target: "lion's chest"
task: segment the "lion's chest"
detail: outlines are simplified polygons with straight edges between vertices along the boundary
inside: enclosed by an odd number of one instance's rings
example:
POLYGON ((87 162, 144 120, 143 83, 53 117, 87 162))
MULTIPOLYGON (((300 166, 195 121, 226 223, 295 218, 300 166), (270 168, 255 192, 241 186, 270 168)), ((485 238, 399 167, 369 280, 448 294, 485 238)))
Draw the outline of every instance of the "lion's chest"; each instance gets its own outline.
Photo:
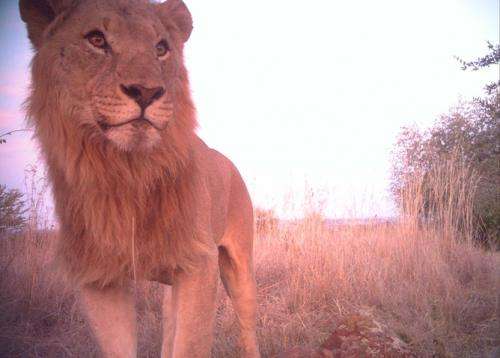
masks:
POLYGON ((173 190, 167 187, 158 186, 146 191, 128 189, 109 193, 97 192, 89 193, 82 198, 77 191, 71 191, 64 202, 59 211, 62 224, 62 237, 59 253, 71 275, 80 281, 87 283, 93 282, 104 285, 124 282, 131 279, 144 279, 157 281, 171 285, 174 269, 192 266, 196 258, 203 249, 202 238, 204 230, 200 230, 200 216, 196 216, 196 201, 189 201, 180 195, 183 190, 173 190))

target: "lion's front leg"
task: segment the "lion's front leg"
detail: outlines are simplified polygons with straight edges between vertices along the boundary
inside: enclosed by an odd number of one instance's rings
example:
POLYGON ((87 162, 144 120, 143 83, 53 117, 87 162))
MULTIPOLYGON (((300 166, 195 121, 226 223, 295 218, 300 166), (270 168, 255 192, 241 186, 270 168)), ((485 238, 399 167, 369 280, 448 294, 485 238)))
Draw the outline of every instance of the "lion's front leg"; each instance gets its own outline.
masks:
POLYGON ((218 278, 218 270, 217 257, 211 259, 197 271, 189 274, 182 272, 175 274, 170 297, 167 289, 164 305, 164 338, 162 353, 162 358, 201 358, 210 357, 213 339, 214 324, 216 307, 216 298, 218 278))
POLYGON ((129 288, 112 288, 98 289, 89 287, 81 288, 80 299, 91 328, 98 342, 104 357, 115 358, 136 357, 137 346, 136 329, 136 316, 134 296, 129 288))

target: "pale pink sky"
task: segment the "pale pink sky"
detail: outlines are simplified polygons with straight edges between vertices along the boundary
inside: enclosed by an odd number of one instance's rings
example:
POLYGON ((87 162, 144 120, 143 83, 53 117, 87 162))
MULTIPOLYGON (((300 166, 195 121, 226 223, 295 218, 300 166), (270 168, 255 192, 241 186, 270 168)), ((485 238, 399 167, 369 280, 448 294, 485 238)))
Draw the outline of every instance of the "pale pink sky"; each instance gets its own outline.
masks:
MULTIPOLYGON (((416 123, 425 127, 460 99, 481 95, 485 83, 499 77, 496 69, 480 72, 462 72, 453 56, 473 59, 486 53, 486 41, 498 42, 498 0, 344 1, 263 1, 217 1, 185 0, 194 17, 194 31, 186 49, 187 66, 190 72, 193 96, 197 107, 200 126, 199 134, 209 145, 223 152, 235 162, 246 180, 255 203, 267 207, 277 206, 287 194, 293 193, 297 204, 306 184, 321 190, 321 197, 328 200, 327 215, 341 217, 351 215, 389 215, 394 212, 387 192, 390 151, 401 126, 416 123)), ((0 130, 22 127, 21 103, 28 80, 29 46, 17 12, 17 0, 1 4, 1 41, 5 58, 0 61, 0 130)), ((18 134, 9 139, 8 144, 0 146, 0 183, 22 188, 23 167, 36 160, 36 152, 28 135, 18 134)))

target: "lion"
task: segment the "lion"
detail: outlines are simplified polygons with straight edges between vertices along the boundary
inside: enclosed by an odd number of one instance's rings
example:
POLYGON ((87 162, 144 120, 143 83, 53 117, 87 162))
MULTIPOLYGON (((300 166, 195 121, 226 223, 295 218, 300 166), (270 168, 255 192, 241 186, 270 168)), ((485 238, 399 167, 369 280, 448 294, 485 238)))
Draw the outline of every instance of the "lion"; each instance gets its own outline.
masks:
POLYGON ((142 0, 19 0, 20 12, 34 50, 31 91, 26 103, 27 117, 38 140, 52 186, 56 212, 60 228, 56 259, 68 277, 77 287, 81 304, 102 353, 107 357, 135 357, 137 352, 136 323, 132 285, 137 280, 157 281, 165 285, 162 357, 209 357, 211 352, 219 275, 232 301, 240 329, 239 351, 243 357, 260 357, 256 335, 256 288, 253 270, 253 209, 247 189, 238 171, 229 159, 206 145, 195 133, 197 125, 182 48, 193 30, 190 11, 181 0, 171 0, 161 3, 142 0))

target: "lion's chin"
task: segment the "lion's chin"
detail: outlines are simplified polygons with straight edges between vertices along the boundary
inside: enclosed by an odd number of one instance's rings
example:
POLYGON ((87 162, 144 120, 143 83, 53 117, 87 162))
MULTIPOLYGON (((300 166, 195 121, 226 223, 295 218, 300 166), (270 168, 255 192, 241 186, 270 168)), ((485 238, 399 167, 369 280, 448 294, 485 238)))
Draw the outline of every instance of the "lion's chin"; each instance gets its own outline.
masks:
POLYGON ((104 134, 108 141, 109 141, 119 149, 123 151, 138 151, 147 152, 152 150, 159 145, 161 138, 160 133, 155 129, 151 127, 147 127, 143 126, 139 127, 131 125, 126 125, 126 126, 115 128, 111 128, 105 131, 104 134))

